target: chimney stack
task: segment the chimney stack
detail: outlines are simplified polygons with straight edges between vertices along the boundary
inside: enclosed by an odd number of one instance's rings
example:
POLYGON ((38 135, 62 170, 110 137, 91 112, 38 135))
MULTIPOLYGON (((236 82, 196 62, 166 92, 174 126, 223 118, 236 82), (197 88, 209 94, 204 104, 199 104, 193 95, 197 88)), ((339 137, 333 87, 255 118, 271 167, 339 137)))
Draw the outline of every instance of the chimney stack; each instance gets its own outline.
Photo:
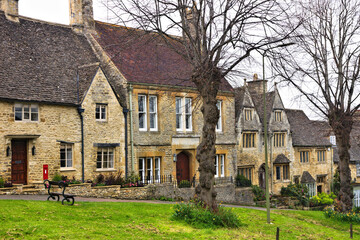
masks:
POLYGON ((95 32, 95 25, 93 15, 93 1, 91 0, 70 0, 70 24, 73 28, 75 31, 82 32, 95 32))
POLYGON ((18 0, 0 0, 0 8, 3 12, 4 11, 6 18, 11 21, 19 23, 18 8, 18 0))
POLYGON ((263 86, 263 82, 265 81, 265 92, 267 92, 267 80, 262 80, 258 80, 258 75, 256 74, 254 74, 253 79, 253 81, 248 81, 247 83, 248 89, 251 94, 263 94, 264 87, 263 86))

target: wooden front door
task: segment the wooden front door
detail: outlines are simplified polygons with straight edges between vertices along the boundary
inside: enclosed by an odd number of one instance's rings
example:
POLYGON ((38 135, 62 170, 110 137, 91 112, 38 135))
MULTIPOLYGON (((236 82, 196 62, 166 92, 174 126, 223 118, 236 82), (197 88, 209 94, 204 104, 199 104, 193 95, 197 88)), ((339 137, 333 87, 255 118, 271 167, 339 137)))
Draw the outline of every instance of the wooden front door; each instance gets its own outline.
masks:
POLYGON ((190 181, 189 166, 189 158, 185 153, 181 152, 181 153, 177 155, 176 170, 176 175, 178 183, 179 183, 183 180, 186 180, 190 181))
POLYGON ((27 180, 27 141, 25 140, 12 140, 12 152, 11 173, 12 173, 11 180, 12 178, 12 183, 19 184, 26 184, 27 180))

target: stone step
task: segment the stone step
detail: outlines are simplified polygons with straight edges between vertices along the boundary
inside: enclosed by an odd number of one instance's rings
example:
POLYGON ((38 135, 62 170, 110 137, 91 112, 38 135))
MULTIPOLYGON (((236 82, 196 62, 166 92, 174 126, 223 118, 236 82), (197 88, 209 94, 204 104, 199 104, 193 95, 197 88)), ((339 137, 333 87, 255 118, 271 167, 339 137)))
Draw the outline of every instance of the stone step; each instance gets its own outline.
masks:
POLYGON ((22 188, 25 189, 34 189, 35 187, 35 185, 23 185, 22 188))

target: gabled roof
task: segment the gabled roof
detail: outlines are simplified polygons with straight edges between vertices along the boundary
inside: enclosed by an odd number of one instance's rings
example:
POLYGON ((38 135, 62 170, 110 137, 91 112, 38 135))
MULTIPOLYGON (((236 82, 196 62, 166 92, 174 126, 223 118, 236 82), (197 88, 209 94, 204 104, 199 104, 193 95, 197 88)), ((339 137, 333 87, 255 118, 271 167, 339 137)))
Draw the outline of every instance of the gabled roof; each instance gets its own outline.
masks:
POLYGON ((332 146, 328 139, 330 127, 326 122, 320 121, 313 121, 308 118, 302 110, 285 109, 285 111, 289 121, 290 125, 290 129, 292 133, 292 140, 293 146, 304 146, 302 147, 311 146, 332 146))
MULTIPOLYGON (((31 101, 73 105, 78 103, 77 96, 76 68, 80 66, 98 62, 98 60, 93 52, 91 47, 84 36, 74 33, 70 27, 58 24, 52 24, 36 20, 20 17, 20 23, 15 23, 6 19, 3 11, 0 12, 0 99, 23 101, 31 101)), ((84 93, 92 80, 96 71, 96 67, 89 67, 88 71, 82 72, 80 69, 80 98, 84 93)))
MULTIPOLYGON (((141 30, 137 29, 128 28, 116 25, 95 21, 95 26, 97 34, 93 36, 111 59, 115 65, 130 83, 151 84, 171 86, 190 87, 195 88, 195 86, 191 81, 192 66, 165 42, 160 36, 155 33, 147 33, 141 30)), ((231 91, 232 87, 224 78, 219 90, 226 91, 231 91)), ((174 43, 174 48, 181 48, 178 44, 174 43)))
POLYGON ((278 154, 273 163, 276 164, 283 164, 290 163, 290 160, 283 154, 278 154))
MULTIPOLYGON (((261 94, 251 94, 252 99, 254 103, 256 110, 259 116, 260 120, 263 125, 264 121, 264 104, 263 95, 261 94)), ((273 107, 274 102, 275 98, 275 91, 271 91, 273 92, 267 92, 266 95, 266 103, 267 123, 269 123, 269 121, 273 107)))
POLYGON ((316 182, 315 180, 308 171, 304 171, 301 178, 301 183, 312 183, 316 182))

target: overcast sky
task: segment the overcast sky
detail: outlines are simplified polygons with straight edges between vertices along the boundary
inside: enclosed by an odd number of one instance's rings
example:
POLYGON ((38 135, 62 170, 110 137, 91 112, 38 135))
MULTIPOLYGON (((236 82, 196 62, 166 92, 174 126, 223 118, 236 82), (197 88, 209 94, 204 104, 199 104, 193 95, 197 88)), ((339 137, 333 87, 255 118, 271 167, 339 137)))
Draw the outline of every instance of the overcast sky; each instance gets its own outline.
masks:
MULTIPOLYGON (((19 14, 25 16, 46 21, 64 24, 69 24, 69 0, 19 0, 19 14)), ((316 119, 320 118, 316 114, 312 112, 306 104, 298 98, 294 98, 294 96, 298 96, 298 94, 294 89, 287 87, 282 86, 279 90, 284 104, 286 108, 303 109, 310 118, 316 119)), ((106 7, 103 6, 102 2, 107 0, 93 0, 94 12, 94 19, 102 21, 107 22, 107 12, 106 7)), ((262 69, 260 64, 258 63, 251 62, 251 71, 248 76, 243 76, 251 80, 252 73, 258 73, 259 77, 261 77, 262 69)), ((269 83, 269 90, 273 90, 273 83, 269 83)), ((254 58, 261 60, 260 56, 255 55, 254 58)), ((271 71, 267 68, 267 75, 268 77, 271 71)), ((243 77, 239 82, 241 86, 243 82, 243 77)))

